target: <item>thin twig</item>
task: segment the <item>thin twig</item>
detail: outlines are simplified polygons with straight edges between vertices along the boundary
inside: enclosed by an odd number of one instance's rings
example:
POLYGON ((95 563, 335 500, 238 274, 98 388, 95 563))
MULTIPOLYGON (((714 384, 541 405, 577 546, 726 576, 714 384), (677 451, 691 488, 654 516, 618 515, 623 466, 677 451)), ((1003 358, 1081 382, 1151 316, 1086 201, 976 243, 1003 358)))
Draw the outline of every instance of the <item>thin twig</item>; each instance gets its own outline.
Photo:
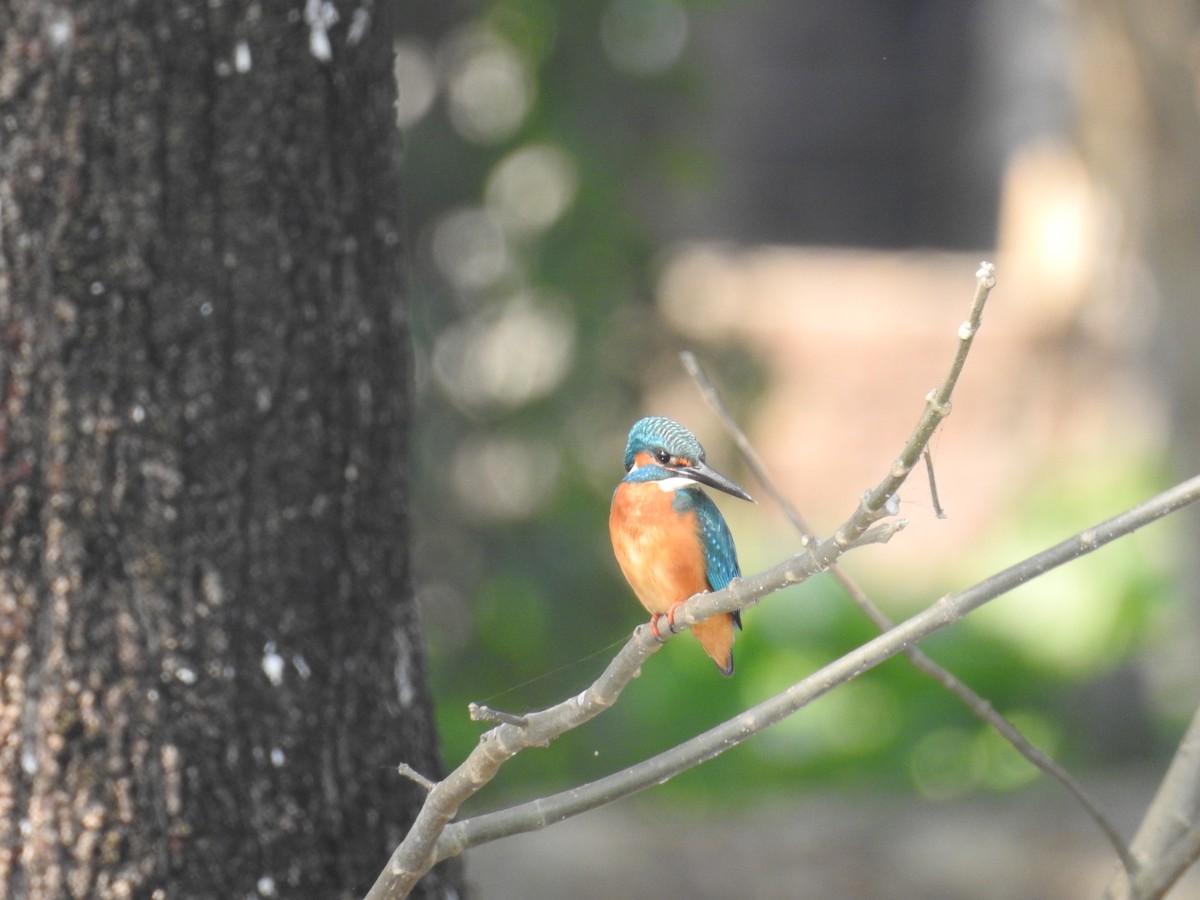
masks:
MULTIPOLYGON (((989 702, 918 648, 909 646, 903 652, 917 669, 935 680, 956 696, 978 717, 991 726, 1002 736, 1029 762, 1045 774, 1060 783, 1072 793, 1111 843, 1127 873, 1132 877, 1138 866, 1127 844, 1115 826, 1073 776, 1025 738, 1015 726, 993 708, 989 702)), ((810 528, 802 515, 777 486, 750 441, 725 404, 717 388, 692 353, 684 351, 681 355, 683 366, 696 384, 705 401, 721 420, 726 430, 733 438, 755 478, 775 503, 780 507, 806 543, 812 540, 810 528)), ((839 566, 833 563, 828 570, 864 615, 883 633, 895 625, 857 583, 839 566)), ((936 495, 930 463, 930 482, 936 508, 936 495)), ((929 460, 927 448, 924 457, 929 460)))
POLYGON ((521 727, 527 724, 527 717, 520 715, 503 712, 471 701, 468 705, 468 716, 473 721, 484 721, 501 723, 521 727))
POLYGON ((430 779, 419 772, 407 763, 400 763, 397 767, 398 774, 411 780, 422 787, 428 792, 434 787, 435 782, 430 779))
POLYGON ((959 344, 949 370, 939 387, 927 394, 925 411, 917 427, 884 480, 861 501, 860 508, 866 515, 879 518, 886 514, 887 506, 911 471, 941 422, 951 412, 951 397, 981 323, 984 309, 989 295, 996 282, 994 264, 983 261, 976 273, 976 289, 968 315, 957 331, 959 344))
POLYGON ((930 450, 927 446, 923 452, 923 456, 925 461, 932 505, 936 517, 940 520, 946 519, 946 514, 940 503, 937 487, 934 467, 930 450))

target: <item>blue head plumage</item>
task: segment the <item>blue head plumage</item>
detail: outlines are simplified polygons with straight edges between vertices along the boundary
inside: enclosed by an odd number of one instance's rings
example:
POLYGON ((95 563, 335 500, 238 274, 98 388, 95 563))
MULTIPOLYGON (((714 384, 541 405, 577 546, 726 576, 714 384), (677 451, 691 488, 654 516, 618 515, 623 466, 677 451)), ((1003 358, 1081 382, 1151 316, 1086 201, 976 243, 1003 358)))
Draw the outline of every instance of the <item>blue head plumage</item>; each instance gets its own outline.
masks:
MULTIPOLYGON (((692 461, 705 462, 705 454, 703 448, 692 432, 673 420, 665 417, 653 416, 639 419, 631 429, 626 446, 624 465, 627 472, 633 468, 636 455, 640 452, 649 452, 657 458, 664 453, 668 456, 692 461)), ((666 460, 659 458, 658 463, 665 464, 666 460)))
POLYGON ((627 481, 656 481, 670 479, 683 479, 712 487, 745 500, 752 500, 749 494, 707 464, 704 449, 692 432, 672 419, 658 416, 639 419, 631 429, 627 442, 624 461, 627 481), (649 461, 639 466, 639 457, 647 453, 649 461))

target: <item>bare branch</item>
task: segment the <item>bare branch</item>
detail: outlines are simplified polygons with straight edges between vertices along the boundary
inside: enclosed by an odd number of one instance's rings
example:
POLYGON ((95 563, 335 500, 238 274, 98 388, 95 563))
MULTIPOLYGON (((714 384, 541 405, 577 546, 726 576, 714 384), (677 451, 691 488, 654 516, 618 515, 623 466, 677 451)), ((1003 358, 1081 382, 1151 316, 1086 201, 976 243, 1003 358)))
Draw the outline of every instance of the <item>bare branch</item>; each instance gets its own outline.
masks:
POLYGON ((662 782, 737 745, 843 683, 884 662, 930 634, 958 621, 971 611, 1058 566, 1062 565, 1200 499, 1200 476, 1160 493, 1147 501, 1008 568, 963 591, 945 596, 928 608, 765 701, 678 746, 617 773, 570 790, 449 825, 437 843, 436 856, 439 860, 500 837, 536 830, 662 782))
MULTIPOLYGON (((583 693, 546 710, 528 715, 523 725, 503 723, 485 733, 467 759, 443 780, 432 788, 412 827, 367 895, 367 900, 394 900, 404 897, 438 859, 439 839, 463 802, 483 787, 509 757, 530 746, 545 746, 555 737, 599 714, 610 706, 647 657, 662 645, 641 625, 598 680, 583 693)), ((902 522, 876 526, 892 510, 895 495, 937 427, 950 410, 950 397, 979 325, 988 295, 995 282, 993 265, 984 262, 976 273, 976 289, 968 318, 958 330, 959 346, 944 382, 927 396, 925 410, 902 452, 878 486, 865 493, 853 515, 828 540, 810 545, 806 550, 757 575, 736 580, 722 591, 692 596, 676 612, 673 623, 680 628, 689 627, 714 615, 746 608, 768 594, 801 581, 825 569, 851 548, 886 539, 902 527, 902 522)), ((737 722, 754 724, 741 716, 737 722)))
POLYGON ((1165 896, 1183 874, 1200 856, 1200 824, 1192 824, 1172 845, 1148 862, 1136 875, 1127 896, 1141 900, 1156 900, 1165 896))
POLYGON ((1132 852, 1145 868, 1134 880, 1132 888, 1126 878, 1119 874, 1104 895, 1111 900, 1139 900, 1161 896, 1187 868, 1200 852, 1197 832, 1200 827, 1200 708, 1193 718, 1133 840, 1132 852))
MULTIPOLYGON (((367 900, 402 898, 440 857, 435 853, 439 836, 464 802, 489 782, 507 759, 526 748, 548 745, 555 737, 586 722, 612 705, 626 685, 637 675, 643 662, 672 636, 664 631, 660 642, 643 623, 613 659, 603 674, 584 692, 547 709, 499 724, 482 735, 479 744, 451 774, 433 786, 417 819, 368 894, 367 900)), ((856 542, 843 546, 830 540, 821 546, 822 554, 806 550, 763 572, 737 580, 723 591, 698 595, 688 600, 675 617, 676 627, 688 627, 719 612, 743 608, 757 602, 761 597, 802 581, 826 568, 826 559, 834 559, 857 546, 878 541, 894 527, 865 528, 856 542)))
MULTIPOLYGON (((903 651, 915 668, 932 678, 956 696, 978 717, 991 726, 1029 762, 1049 777, 1059 782, 1072 793, 1111 843, 1126 872, 1131 877, 1138 871, 1138 864, 1121 834, 1079 782, 1065 769, 1026 739, 1016 727, 993 708, 988 701, 916 647, 908 647, 903 651)), ((680 358, 708 404, 718 416, 734 439, 756 478, 773 500, 778 504, 806 542, 812 540, 808 525, 797 509, 779 490, 753 446, 724 403, 716 387, 693 354, 684 351, 680 358)), ((855 604, 880 631, 891 629, 895 624, 870 599, 862 588, 840 567, 835 564, 828 569, 855 604)), ((928 468, 931 491, 935 508, 941 518, 930 455, 927 447, 923 454, 928 468)))

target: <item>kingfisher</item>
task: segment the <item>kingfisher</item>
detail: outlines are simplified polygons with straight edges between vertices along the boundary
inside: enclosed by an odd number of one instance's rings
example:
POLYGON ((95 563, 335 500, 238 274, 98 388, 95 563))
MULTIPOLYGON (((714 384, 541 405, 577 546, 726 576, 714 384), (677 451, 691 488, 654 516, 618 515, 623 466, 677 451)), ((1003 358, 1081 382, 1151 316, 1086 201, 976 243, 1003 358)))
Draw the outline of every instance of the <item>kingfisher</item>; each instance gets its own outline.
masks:
MULTIPOLYGON (((609 522, 611 539, 619 566, 642 605, 651 613, 650 628, 655 637, 662 640, 657 621, 665 615, 672 632, 674 613, 683 602, 697 593, 720 590, 741 574, 732 535, 721 513, 700 485, 707 485, 744 500, 754 502, 748 493, 707 464, 704 449, 690 430, 668 418, 655 416, 639 419, 629 433, 624 459, 625 476, 614 491, 609 522)), ((693 626, 691 630, 723 675, 732 676, 734 630, 741 627, 740 612, 719 614, 693 626)))

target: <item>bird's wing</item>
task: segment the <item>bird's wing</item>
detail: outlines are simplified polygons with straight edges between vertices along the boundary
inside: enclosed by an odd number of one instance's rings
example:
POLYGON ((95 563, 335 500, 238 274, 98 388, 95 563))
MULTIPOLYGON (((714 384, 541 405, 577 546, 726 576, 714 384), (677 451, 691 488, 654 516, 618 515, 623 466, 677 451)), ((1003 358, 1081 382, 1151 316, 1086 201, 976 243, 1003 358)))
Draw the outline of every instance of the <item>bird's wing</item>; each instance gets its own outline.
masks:
MULTIPOLYGON (((702 542, 705 559, 706 577, 710 590, 716 591, 724 588, 735 578, 740 577, 741 573, 736 550, 730 530, 718 508, 708 495, 698 488, 675 491, 674 507, 679 512, 696 511, 696 527, 702 542)), ((733 616, 735 623, 741 627, 740 612, 735 612, 733 616)))
POLYGON ((707 579, 711 590, 721 590, 741 574, 733 539, 725 520, 712 500, 703 491, 686 491, 694 496, 693 503, 697 517, 697 526, 704 548, 707 579))
MULTIPOLYGON (((713 501, 702 491, 688 491, 698 495, 696 502, 697 525, 704 547, 707 580, 712 591, 721 590, 741 574, 735 544, 727 524, 713 501)), ((740 611, 733 613, 734 625, 741 627, 740 611)))

